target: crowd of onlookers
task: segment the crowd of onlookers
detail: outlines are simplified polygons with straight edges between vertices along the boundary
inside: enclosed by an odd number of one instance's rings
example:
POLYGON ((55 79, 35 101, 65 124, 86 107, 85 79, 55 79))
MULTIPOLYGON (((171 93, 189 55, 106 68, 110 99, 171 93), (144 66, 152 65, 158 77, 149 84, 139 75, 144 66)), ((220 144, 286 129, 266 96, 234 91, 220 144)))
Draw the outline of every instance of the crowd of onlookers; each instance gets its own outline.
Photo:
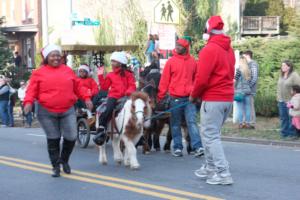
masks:
POLYGON ((5 77, 5 76, 1 75, 0 78, 0 109, 1 123, 1 127, 14 127, 15 125, 14 112, 15 114, 14 109, 18 98, 20 101, 21 111, 21 115, 23 123, 24 126, 28 128, 31 127, 33 114, 31 112, 25 115, 24 112, 22 103, 24 99, 27 86, 28 82, 27 84, 24 80, 20 82, 20 88, 17 90, 12 87, 10 83, 11 79, 5 77))

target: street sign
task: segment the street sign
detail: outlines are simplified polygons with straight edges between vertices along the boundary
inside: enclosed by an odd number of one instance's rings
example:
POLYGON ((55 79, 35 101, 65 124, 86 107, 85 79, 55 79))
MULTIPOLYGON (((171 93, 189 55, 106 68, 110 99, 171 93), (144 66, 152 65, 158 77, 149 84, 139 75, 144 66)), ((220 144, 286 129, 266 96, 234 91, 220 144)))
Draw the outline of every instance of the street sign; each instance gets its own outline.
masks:
POLYGON ((72 25, 75 26, 81 25, 86 26, 100 26, 100 22, 99 20, 95 20, 87 17, 82 18, 84 19, 78 17, 77 13, 72 13, 71 19, 72 21, 72 25))
POLYGON ((154 22, 157 23, 178 24, 180 23, 180 10, 176 3, 172 0, 162 0, 155 6, 154 11, 154 22))

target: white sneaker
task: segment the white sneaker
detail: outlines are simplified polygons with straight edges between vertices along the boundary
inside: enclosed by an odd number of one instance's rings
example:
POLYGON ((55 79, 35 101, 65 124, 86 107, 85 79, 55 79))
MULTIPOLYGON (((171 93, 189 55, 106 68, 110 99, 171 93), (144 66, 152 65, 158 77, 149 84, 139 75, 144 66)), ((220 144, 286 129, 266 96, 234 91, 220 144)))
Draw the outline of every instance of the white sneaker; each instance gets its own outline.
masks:
POLYGON ((230 174, 228 173, 224 174, 220 173, 214 173, 214 175, 206 180, 207 185, 208 184, 215 185, 230 185, 234 183, 232 178, 230 174))
POLYGON ((183 155, 182 150, 178 149, 177 149, 171 154, 175 157, 182 157, 183 155))
POLYGON ((200 157, 204 155, 204 148, 201 147, 197 149, 194 154, 195 157, 200 157))
POLYGON ((205 164, 200 167, 202 168, 200 168, 193 173, 197 176, 197 177, 205 179, 214 174, 214 169, 212 169, 208 168, 206 164, 205 164))

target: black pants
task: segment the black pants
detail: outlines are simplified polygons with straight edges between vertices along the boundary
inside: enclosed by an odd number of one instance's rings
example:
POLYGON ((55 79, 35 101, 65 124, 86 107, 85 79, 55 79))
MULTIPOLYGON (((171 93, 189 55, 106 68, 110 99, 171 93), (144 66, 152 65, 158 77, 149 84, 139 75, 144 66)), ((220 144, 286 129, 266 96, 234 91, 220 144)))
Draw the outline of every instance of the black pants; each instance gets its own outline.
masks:
POLYGON ((112 113, 114 109, 115 108, 117 103, 117 99, 113 98, 109 98, 107 99, 107 103, 106 107, 107 105, 105 112, 101 113, 99 121, 99 125, 104 127, 107 128, 107 124, 110 119, 111 119, 112 115, 112 113))

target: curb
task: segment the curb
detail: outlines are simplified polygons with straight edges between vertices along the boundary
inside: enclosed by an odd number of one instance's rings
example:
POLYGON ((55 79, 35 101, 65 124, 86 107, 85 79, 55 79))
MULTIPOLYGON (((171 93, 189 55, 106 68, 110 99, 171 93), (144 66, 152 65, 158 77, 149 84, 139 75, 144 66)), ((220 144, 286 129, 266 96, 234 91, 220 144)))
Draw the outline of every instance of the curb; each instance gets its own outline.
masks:
POLYGON ((244 138, 238 137, 234 137, 222 136, 222 140, 225 141, 229 142, 246 143, 252 144, 267 145, 278 146, 291 147, 295 147, 300 148, 300 142, 286 141, 278 141, 270 140, 256 139, 244 138))

